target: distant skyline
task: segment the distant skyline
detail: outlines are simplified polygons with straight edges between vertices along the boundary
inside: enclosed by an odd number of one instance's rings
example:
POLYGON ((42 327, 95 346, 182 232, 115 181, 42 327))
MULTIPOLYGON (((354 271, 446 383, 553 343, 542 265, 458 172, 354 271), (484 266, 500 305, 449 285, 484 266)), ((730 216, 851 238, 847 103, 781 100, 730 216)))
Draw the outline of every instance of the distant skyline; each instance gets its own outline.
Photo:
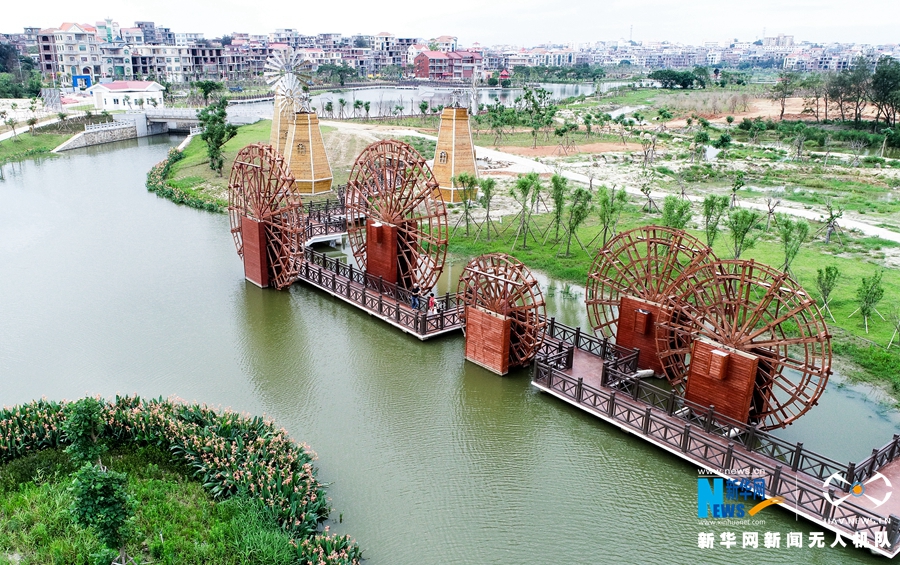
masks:
POLYGON ((688 3, 657 0, 634 1, 618 0, 569 0, 565 3, 542 0, 458 0, 418 4, 407 1, 385 0, 376 3, 359 0, 345 0, 335 3, 309 3, 310 8, 301 11, 298 3, 281 0, 250 2, 235 0, 197 0, 187 3, 175 0, 158 0, 152 4, 135 0, 87 0, 79 2, 46 0, 35 6, 25 2, 6 2, 0 21, 0 33, 16 33, 26 26, 55 27, 66 21, 91 24, 108 16, 128 28, 136 21, 149 20, 178 32, 202 32, 208 39, 235 32, 262 34, 281 28, 297 29, 301 34, 338 33, 345 35, 390 32, 397 36, 430 38, 442 35, 458 36, 461 46, 478 42, 483 45, 502 44, 529 46, 546 43, 581 43, 632 38, 636 41, 665 41, 694 44, 710 41, 751 41, 781 33, 794 36, 796 41, 889 44, 900 42, 897 24, 900 13, 896 0, 878 0, 866 3, 865 9, 848 9, 847 3, 834 0, 757 1, 752 4, 735 4, 709 0, 695 0, 688 3))

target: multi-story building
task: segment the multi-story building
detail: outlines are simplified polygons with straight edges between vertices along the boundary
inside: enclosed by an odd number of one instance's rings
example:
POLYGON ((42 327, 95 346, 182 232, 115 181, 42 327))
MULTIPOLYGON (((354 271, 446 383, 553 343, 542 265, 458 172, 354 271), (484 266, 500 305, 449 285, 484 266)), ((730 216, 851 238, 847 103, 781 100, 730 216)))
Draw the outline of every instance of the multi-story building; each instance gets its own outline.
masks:
POLYGON ((163 79, 167 82, 176 83, 190 82, 196 75, 194 67, 191 47, 179 47, 172 45, 145 45, 133 47, 131 52, 132 66, 132 74, 137 80, 145 79, 158 80, 163 79))
POLYGON ((482 55, 476 52, 462 51, 443 52, 439 51, 424 51, 415 58, 414 65, 416 78, 443 81, 449 80, 462 81, 471 80, 472 76, 481 74, 482 62, 482 55))
POLYGON ((227 64, 223 46, 205 46, 203 47, 195 46, 187 48, 190 54, 192 68, 190 74, 192 80, 208 79, 219 80, 227 77, 227 64))
POLYGON ((174 33, 174 45, 179 46, 189 46, 194 45, 204 40, 204 33, 174 33))
POLYGON ((96 28, 88 24, 63 23, 60 27, 43 29, 37 34, 38 42, 38 55, 41 72, 60 82, 71 82, 72 86, 78 88, 89 88, 102 73, 98 38, 96 28))

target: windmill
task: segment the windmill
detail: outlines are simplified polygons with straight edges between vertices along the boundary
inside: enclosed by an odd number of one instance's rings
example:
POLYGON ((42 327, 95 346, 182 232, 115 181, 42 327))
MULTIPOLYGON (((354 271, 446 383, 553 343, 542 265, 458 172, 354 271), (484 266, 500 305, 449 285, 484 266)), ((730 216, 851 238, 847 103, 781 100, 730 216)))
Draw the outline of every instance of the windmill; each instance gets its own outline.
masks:
POLYGON ((313 62, 303 59, 302 53, 292 50, 275 52, 267 61, 264 67, 264 77, 275 93, 275 106, 270 137, 270 143, 274 149, 285 157, 286 164, 295 179, 294 190, 306 194, 317 194, 331 190, 332 174, 318 122, 318 117, 312 109, 308 87, 312 82, 313 62))

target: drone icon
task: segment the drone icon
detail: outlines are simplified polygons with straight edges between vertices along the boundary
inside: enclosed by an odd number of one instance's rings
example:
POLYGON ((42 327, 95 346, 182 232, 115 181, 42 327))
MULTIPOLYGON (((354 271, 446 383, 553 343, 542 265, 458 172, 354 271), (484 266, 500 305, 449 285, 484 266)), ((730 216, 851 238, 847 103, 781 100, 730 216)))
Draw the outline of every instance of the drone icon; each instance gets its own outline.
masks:
POLYGON ((850 498, 859 498, 864 496, 873 503, 875 508, 879 507, 887 502, 891 498, 892 491, 888 490, 883 499, 879 500, 867 494, 866 495, 867 485, 880 479, 889 489, 893 486, 888 478, 878 472, 864 482, 857 481, 851 484, 844 476, 836 472, 825 480, 823 484, 824 489, 822 493, 828 502, 835 506, 838 506, 850 498), (838 488, 847 492, 848 494, 839 498, 833 499, 827 489, 832 486, 838 488), (850 487, 845 489, 841 483, 850 487))

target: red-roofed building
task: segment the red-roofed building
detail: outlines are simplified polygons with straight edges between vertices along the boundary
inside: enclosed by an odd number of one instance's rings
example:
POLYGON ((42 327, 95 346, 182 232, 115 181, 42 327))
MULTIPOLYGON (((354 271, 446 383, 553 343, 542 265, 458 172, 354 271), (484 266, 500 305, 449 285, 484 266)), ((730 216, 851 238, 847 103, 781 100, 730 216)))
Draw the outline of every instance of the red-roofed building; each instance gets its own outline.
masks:
POLYGON ((114 81, 108 83, 96 84, 87 90, 94 98, 95 108, 99 110, 125 110, 146 107, 164 107, 163 94, 165 88, 155 81, 114 81))
POLYGON ((416 78, 441 81, 453 80, 462 81, 471 80, 473 74, 480 73, 482 65, 482 54, 468 51, 457 51, 447 52, 426 50, 420 53, 414 60, 415 74, 416 78))

